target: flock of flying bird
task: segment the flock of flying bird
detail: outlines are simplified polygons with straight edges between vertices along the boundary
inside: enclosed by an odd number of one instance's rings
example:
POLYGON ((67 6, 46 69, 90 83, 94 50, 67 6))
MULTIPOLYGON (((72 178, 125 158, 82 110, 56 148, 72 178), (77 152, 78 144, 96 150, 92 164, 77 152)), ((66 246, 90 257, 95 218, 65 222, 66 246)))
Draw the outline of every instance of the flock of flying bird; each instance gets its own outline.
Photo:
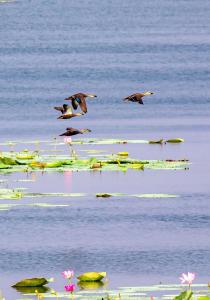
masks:
MULTIPOLYGON (((61 115, 57 118, 60 119, 70 119, 74 117, 83 115, 87 113, 87 107, 86 98, 94 98, 98 96, 91 94, 78 93, 64 99, 65 100, 71 101, 71 105, 63 104, 63 106, 55 107, 53 108, 61 112, 61 115), (78 113, 74 113, 72 109, 77 110, 78 106, 80 106, 82 112, 78 113)), ((127 101, 135 102, 140 104, 144 104, 142 99, 144 96, 148 96, 154 94, 153 92, 148 91, 141 93, 136 93, 126 97, 122 100, 127 101)), ((92 130, 86 129, 82 129, 80 130, 70 127, 65 129, 67 131, 59 135, 62 136, 67 136, 67 137, 79 134, 82 134, 86 132, 90 132, 92 130)))

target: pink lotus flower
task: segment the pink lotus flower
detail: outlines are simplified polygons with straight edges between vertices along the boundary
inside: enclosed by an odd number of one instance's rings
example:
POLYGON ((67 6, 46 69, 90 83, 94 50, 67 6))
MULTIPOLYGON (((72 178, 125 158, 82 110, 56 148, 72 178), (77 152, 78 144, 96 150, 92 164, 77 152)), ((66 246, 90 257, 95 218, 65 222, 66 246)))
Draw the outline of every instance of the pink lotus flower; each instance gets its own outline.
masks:
POLYGON ((67 270, 63 272, 62 273, 63 277, 67 279, 71 279, 74 275, 74 271, 72 270, 67 270))
POLYGON ((180 279, 182 284, 185 283, 189 284, 190 286, 195 278, 195 273, 192 273, 188 272, 187 274, 183 273, 182 272, 182 276, 178 279, 180 279))
POLYGON ((69 292, 73 293, 75 289, 75 285, 74 284, 70 284, 66 286, 65 285, 65 289, 68 293, 69 292))
POLYGON ((73 143, 72 142, 72 141, 71 137, 64 137, 64 143, 69 144, 73 143))

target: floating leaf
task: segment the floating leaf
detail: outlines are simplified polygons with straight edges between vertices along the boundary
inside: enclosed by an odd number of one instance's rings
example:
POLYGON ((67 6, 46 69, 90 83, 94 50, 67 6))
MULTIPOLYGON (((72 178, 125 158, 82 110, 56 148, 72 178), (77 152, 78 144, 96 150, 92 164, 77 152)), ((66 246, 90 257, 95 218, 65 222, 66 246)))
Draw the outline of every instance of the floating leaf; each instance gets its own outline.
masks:
POLYGON ((106 193, 100 193, 96 194, 96 197, 100 197, 105 198, 111 197, 113 195, 106 193))
POLYGON ((174 138, 176 139, 172 139, 166 140, 166 142, 171 143, 179 143, 184 142, 184 139, 180 138, 174 138))
POLYGON ((49 282, 44 278, 30 278, 28 279, 24 279, 18 282, 11 287, 40 287, 45 285, 49 282))
POLYGON ((120 156, 126 157, 130 154, 127 152, 118 152, 117 155, 120 156))
POLYGON ((100 281, 106 276, 106 272, 88 272, 84 273, 81 275, 77 277, 79 281, 89 282, 93 282, 100 281))
POLYGON ((16 160, 9 157, 0 157, 0 163, 2 163, 2 164, 10 166, 15 165, 21 165, 25 163, 22 163, 16 160))
POLYGON ((31 155, 27 154, 29 155, 23 154, 20 154, 16 155, 16 157, 17 159, 26 160, 34 159, 36 155, 31 155))
POLYGON ((175 300, 190 300, 192 298, 193 294, 194 293, 190 290, 185 290, 187 291, 182 292, 177 296, 173 299, 175 300))
POLYGON ((162 139, 158 140, 151 140, 150 139, 149 144, 161 144, 165 141, 162 139))

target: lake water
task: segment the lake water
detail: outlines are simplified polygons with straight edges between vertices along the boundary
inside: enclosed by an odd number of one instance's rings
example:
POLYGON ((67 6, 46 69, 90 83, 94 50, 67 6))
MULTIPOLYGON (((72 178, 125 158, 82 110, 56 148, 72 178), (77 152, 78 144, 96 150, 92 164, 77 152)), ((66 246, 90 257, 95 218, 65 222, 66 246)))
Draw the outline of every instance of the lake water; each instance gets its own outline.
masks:
MULTIPOLYGON (((1 175, 0 179, 10 179, 6 185, 11 188, 23 186, 34 192, 76 192, 89 193, 85 198, 68 198, 28 199, 27 202, 71 203, 67 208, 48 208, 23 206, 0 212, 0 279, 0 287, 8 300, 21 297, 8 286, 23 277, 38 276, 56 277, 55 287, 62 291, 64 282, 59 273, 68 268, 73 268, 77 274, 87 271, 107 271, 110 287, 126 286, 164 282, 178 283, 180 272, 195 271, 198 283, 209 281, 210 255, 210 180, 210 92, 209 53, 210 45, 209 0, 198 1, 194 0, 140 0, 123 1, 71 0, 17 0, 12 2, 0 2, 0 141, 23 140, 52 140, 64 131, 66 127, 89 128, 93 131, 85 137, 136 139, 185 138, 185 143, 174 145, 107 145, 91 147, 111 152, 128 151, 132 157, 143 159, 177 159, 188 158, 191 162, 190 170, 180 171, 163 170, 159 171, 98 172, 60 173, 29 175, 25 174, 1 175), (97 93, 97 99, 88 100, 88 114, 68 121, 57 120, 57 114, 53 107, 63 103, 64 98, 77 92, 97 93), (153 96, 145 97, 144 105, 123 102, 122 98, 132 93, 146 90, 155 91, 153 96), (180 198, 162 199, 146 199, 130 198, 130 194, 161 193, 178 194, 180 198), (123 198, 97 199, 94 195, 98 192, 121 192, 129 195, 123 198), (17 182, 14 180, 27 178, 35 175, 34 182, 17 182)), ((89 148, 78 146, 77 151, 89 148)), ((9 150, 6 145, 0 150, 9 150)), ((0 203, 11 203, 8 199, 0 203)))

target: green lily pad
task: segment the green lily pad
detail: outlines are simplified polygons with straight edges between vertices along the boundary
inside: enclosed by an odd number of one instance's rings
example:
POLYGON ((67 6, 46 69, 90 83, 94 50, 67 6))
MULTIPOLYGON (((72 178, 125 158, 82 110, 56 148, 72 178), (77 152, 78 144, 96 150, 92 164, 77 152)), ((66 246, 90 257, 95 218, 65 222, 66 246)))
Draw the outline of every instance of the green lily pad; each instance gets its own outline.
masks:
POLYGON ((27 155, 25 154, 17 154, 16 157, 17 159, 24 160, 29 160, 34 159, 36 155, 34 154, 30 154, 32 155, 28 154, 27 155))
POLYGON ((122 193, 98 193, 97 192, 96 197, 100 197, 98 198, 102 197, 103 198, 116 197, 121 196, 119 197, 124 196, 126 196, 126 194, 122 193))
POLYGON ((18 282, 11 287, 40 287, 45 285, 49 282, 44 278, 30 278, 28 279, 24 279, 18 282))
POLYGON ((194 293, 190 290, 186 290, 186 291, 179 293, 181 294, 177 296, 173 299, 176 300, 190 300, 192 298, 193 294, 194 293))
POLYGON ((100 193, 96 194, 96 197, 100 197, 105 198, 111 197, 113 195, 106 193, 100 193))
POLYGON ((179 143, 184 142, 184 139, 180 138, 176 138, 172 139, 166 140, 167 143, 179 143))
POLYGON ((150 139, 149 144, 161 144, 165 141, 162 139, 158 140, 151 140, 150 139))
POLYGON ((11 166, 16 165, 21 165, 25 163, 22 163, 15 159, 13 159, 9 157, 0 157, 0 163, 4 164, 5 165, 11 166))
POLYGON ((77 277, 78 280, 84 282, 93 282, 100 281, 106 276, 106 272, 87 272, 77 277))
POLYGON ((127 152, 118 152, 117 155, 123 157, 128 157, 129 153, 127 152))

